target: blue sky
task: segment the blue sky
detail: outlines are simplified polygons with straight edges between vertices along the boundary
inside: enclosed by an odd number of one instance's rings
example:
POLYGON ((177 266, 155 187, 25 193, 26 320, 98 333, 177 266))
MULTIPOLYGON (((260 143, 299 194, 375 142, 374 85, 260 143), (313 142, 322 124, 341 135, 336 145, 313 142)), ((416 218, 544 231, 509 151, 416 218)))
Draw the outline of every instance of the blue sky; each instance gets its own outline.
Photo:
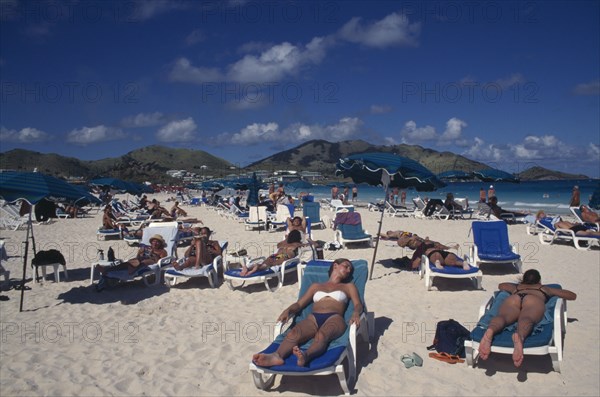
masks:
POLYGON ((87 159, 114 157, 151 144, 203 150, 242 166, 315 138, 336 141, 361 138, 376 145, 406 143, 459 154, 514 173, 535 165, 600 177, 600 4, 596 1, 466 1, 144 1, 40 1, 0 0, 0 151, 20 148, 87 159))

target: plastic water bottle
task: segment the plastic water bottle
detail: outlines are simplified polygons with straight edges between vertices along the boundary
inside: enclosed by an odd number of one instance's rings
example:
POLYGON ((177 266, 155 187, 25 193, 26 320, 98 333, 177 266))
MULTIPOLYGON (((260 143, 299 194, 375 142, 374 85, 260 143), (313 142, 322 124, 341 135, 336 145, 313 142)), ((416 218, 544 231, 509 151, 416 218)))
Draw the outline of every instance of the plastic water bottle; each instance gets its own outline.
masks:
POLYGON ((105 260, 104 259, 104 254, 103 250, 99 249, 98 252, 100 262, 101 261, 105 260))
POLYGON ((114 250, 113 251, 112 247, 109 247, 107 254, 107 257, 108 261, 115 261, 115 257, 114 250))

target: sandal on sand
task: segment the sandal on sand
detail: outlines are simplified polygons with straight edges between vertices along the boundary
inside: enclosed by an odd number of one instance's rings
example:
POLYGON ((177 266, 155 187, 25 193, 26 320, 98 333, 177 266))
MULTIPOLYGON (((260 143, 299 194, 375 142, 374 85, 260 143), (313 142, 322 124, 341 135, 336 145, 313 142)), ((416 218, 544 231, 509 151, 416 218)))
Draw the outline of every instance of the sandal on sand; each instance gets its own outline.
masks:
POLYGON ((429 357, 440 361, 445 362, 450 364, 463 363, 465 360, 461 358, 457 355, 452 355, 445 352, 436 353, 432 352, 430 354, 429 352, 429 357))
POLYGON ((423 363, 423 359, 418 355, 414 351, 412 355, 410 355, 406 354, 401 357, 401 360, 404 364, 406 368, 410 368, 414 366, 422 367, 423 363))

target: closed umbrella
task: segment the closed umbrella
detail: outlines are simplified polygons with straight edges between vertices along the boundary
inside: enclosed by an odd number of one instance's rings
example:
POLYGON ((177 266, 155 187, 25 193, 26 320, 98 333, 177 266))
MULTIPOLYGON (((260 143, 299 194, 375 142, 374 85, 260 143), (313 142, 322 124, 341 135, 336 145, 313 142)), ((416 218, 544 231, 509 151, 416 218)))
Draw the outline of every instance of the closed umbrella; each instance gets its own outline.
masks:
POLYGON ((26 201, 30 204, 29 219, 27 223, 27 229, 24 253, 23 270, 21 289, 20 312, 23 308, 24 290, 26 274, 26 268, 29 245, 29 240, 31 237, 34 255, 36 254, 35 243, 31 219, 31 206, 45 198, 52 201, 61 202, 76 202, 82 200, 87 200, 93 203, 100 203, 99 199, 89 193, 62 180, 42 173, 32 172, 2 172, 0 175, 0 196, 5 200, 9 202, 20 200, 26 201))
MULTIPOLYGON (((364 153, 349 156, 338 160, 336 167, 336 175, 352 178, 355 183, 365 183, 376 186, 382 185, 385 189, 385 201, 388 196, 389 187, 407 188, 412 187, 419 191, 432 191, 447 185, 438 179, 430 170, 414 160, 404 157, 388 153, 364 153)), ((375 248, 369 276, 371 280, 376 257, 385 207, 381 212, 375 248)))

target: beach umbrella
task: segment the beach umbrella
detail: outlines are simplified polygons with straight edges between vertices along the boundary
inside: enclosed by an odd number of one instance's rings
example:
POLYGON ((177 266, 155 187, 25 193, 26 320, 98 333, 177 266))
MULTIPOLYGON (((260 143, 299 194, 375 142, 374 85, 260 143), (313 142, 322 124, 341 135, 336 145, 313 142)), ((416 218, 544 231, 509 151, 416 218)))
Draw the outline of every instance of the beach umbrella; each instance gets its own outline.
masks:
POLYGON ((485 169, 477 171, 473 171, 473 175, 479 179, 485 182, 505 182, 518 183, 521 181, 512 174, 498 169, 488 168, 490 169, 485 169))
MULTIPOLYGON (((445 186, 430 170, 414 160, 404 157, 389 153, 362 153, 339 159, 336 165, 336 175, 353 178, 354 183, 365 183, 376 186, 382 185, 385 189, 385 200, 388 200, 389 187, 407 188, 412 187, 419 191, 432 191, 445 186)), ((369 277, 371 279, 377 253, 385 208, 381 212, 375 248, 373 256, 369 277)))
POLYGON ((336 175, 346 177, 350 177, 356 183, 367 183, 374 186, 383 185, 382 178, 385 172, 389 177, 389 187, 407 188, 412 187, 419 191, 431 191, 447 186, 441 181, 428 169, 416 161, 408 158, 389 153, 364 153, 349 156, 345 158, 339 159, 336 165, 336 175))
POLYGON ((115 190, 124 191, 130 194, 137 195, 141 194, 141 190, 140 187, 133 183, 117 178, 108 177, 106 178, 100 178, 94 179, 89 182, 91 185, 102 186, 108 186, 115 190))
POLYGON ((70 184, 60 179, 42 173, 32 172, 2 172, 0 175, 0 196, 8 202, 13 202, 19 200, 23 200, 30 203, 24 252, 23 271, 22 275, 21 290, 20 311, 23 311, 23 305, 26 273, 29 243, 30 238, 32 241, 33 253, 36 254, 35 242, 31 220, 32 212, 32 206, 45 198, 46 199, 57 202, 76 202, 84 199, 94 203, 101 203, 99 199, 80 188, 70 184))
POLYGON ((44 198, 57 202, 81 202, 81 200, 86 200, 92 203, 101 203, 101 201, 83 188, 79 186, 72 185, 61 179, 52 176, 37 172, 19 172, 9 171, 0 173, 0 195, 8 202, 12 202, 21 199, 25 200, 31 204, 35 204, 44 198))
POLYGON ((470 179, 474 176, 473 175, 464 171, 458 170, 449 170, 451 171, 447 171, 437 174, 437 178, 442 180, 449 179, 457 179, 461 180, 470 179))

